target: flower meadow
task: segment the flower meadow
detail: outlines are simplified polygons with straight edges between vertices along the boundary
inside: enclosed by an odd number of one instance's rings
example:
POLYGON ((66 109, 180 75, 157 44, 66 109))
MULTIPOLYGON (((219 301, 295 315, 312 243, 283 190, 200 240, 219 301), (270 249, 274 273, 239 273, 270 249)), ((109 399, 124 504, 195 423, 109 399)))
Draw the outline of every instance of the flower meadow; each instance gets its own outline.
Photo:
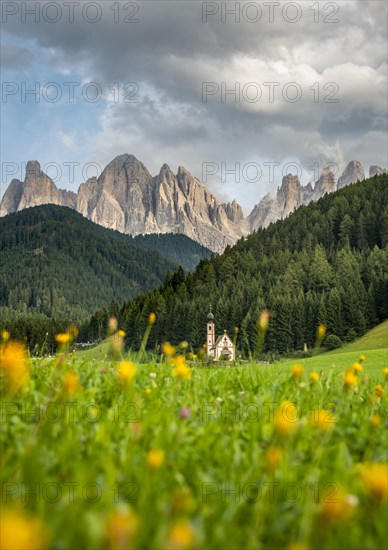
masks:
POLYGON ((1 549, 116 549, 137 548, 152 549, 229 548, 307 550, 381 549, 387 546, 388 480, 387 457, 387 366, 374 361, 374 353, 356 354, 344 369, 324 355, 307 364, 302 361, 285 365, 241 364, 220 368, 202 363, 200 354, 189 353, 186 342, 177 347, 165 342, 161 356, 149 359, 144 349, 155 318, 151 317, 138 354, 124 352, 124 334, 112 320, 106 352, 102 358, 71 351, 76 329, 57 335, 57 356, 31 359, 23 345, 3 332, 0 348, 1 394, 1 549))

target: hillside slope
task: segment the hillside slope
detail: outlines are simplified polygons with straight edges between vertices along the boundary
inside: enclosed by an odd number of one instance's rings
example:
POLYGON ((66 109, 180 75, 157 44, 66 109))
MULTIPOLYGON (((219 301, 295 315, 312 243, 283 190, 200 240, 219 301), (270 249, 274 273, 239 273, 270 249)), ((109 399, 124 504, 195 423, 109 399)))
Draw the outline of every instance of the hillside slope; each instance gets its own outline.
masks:
POLYGON ((305 343, 310 348, 314 345, 317 325, 321 323, 327 327, 327 333, 336 335, 344 342, 351 341, 388 317, 388 193, 388 175, 381 175, 347 187, 300 208, 288 217, 239 241, 234 247, 226 249, 223 255, 202 261, 193 274, 176 273, 159 289, 140 296, 123 307, 120 314, 120 320, 128 335, 126 343, 137 350, 150 311, 155 311, 158 320, 151 334, 150 347, 163 340, 175 342, 186 340, 195 347, 203 344, 207 312, 212 305, 218 335, 226 328, 231 335, 238 326, 238 351, 245 355, 256 350, 257 338, 257 321, 261 310, 268 308, 271 314, 266 340, 265 351, 271 354, 287 354, 294 350, 303 350, 305 343))
POLYGON ((180 236, 167 235, 158 240, 150 237, 144 242, 94 224, 73 210, 62 206, 47 205, 27 209, 0 219, 0 305, 22 311, 31 310, 49 315, 81 317, 99 307, 110 304, 112 300, 121 303, 141 292, 160 285, 168 272, 176 270, 179 264, 166 257, 168 248, 174 252, 174 241, 177 237, 179 254, 174 256, 187 266, 193 267, 193 261, 211 253, 186 237, 185 243, 187 252, 185 256, 180 236), (157 252, 158 242, 162 253, 157 252))

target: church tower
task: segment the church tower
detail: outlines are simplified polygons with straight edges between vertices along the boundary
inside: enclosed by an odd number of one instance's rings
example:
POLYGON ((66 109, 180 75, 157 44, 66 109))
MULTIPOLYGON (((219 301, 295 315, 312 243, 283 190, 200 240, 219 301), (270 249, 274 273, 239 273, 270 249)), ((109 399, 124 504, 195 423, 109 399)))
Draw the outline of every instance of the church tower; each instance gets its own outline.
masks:
POLYGON ((207 338, 206 342, 207 350, 207 359, 214 356, 214 350, 212 350, 213 347, 215 343, 215 332, 214 315, 210 311, 207 317, 207 338))

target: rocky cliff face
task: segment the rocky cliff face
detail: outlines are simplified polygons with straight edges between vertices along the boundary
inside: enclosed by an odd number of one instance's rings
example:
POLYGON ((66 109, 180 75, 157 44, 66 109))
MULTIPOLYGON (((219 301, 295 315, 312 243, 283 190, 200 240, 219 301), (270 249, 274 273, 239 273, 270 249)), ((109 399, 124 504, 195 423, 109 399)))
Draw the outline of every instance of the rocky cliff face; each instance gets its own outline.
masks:
POLYGON ((249 231, 248 223, 244 218, 241 207, 234 201, 227 204, 220 204, 204 185, 183 167, 179 167, 178 172, 175 176, 167 164, 163 165, 158 176, 152 177, 145 166, 132 155, 120 155, 108 164, 99 178, 92 178, 81 184, 77 194, 58 189, 50 178, 42 172, 38 161, 31 161, 27 164, 25 181, 13 180, 6 191, 0 205, 0 216, 26 208, 43 204, 56 204, 73 208, 89 219, 103 226, 133 235, 153 233, 182 233, 197 241, 216 252, 222 252, 226 245, 235 243, 237 239, 249 231))
MULTIPOLYGON (((320 177, 313 187, 311 182, 305 186, 301 186, 297 176, 288 175, 283 178, 281 187, 277 189, 276 197, 272 197, 268 193, 254 208, 248 218, 250 231, 254 231, 260 227, 266 227, 271 223, 287 216, 294 210, 300 206, 308 204, 309 202, 318 200, 327 193, 331 193, 352 183, 365 179, 364 169, 359 161, 351 161, 347 166, 339 179, 337 184, 333 171, 329 168, 323 169, 320 177)), ((385 173, 386 171, 376 166, 371 166, 370 171, 370 175, 385 173)))
MULTIPOLYGON (((333 172, 329 169, 324 170, 315 185, 302 186, 297 176, 290 174, 284 177, 275 197, 268 194, 255 206, 246 219, 239 204, 235 202, 220 204, 209 190, 181 165, 175 175, 167 164, 163 165, 158 175, 153 177, 142 163, 133 156, 125 154, 117 157, 109 163, 98 178, 91 178, 81 184, 77 193, 58 189, 52 180, 42 172, 38 161, 27 162, 25 182, 13 179, 6 191, 0 204, 0 216, 33 206, 50 203, 73 208, 89 219, 103 226, 133 235, 153 233, 182 233, 216 252, 222 252, 228 244, 232 245, 239 238, 260 227, 266 227, 271 223, 287 216, 297 208, 336 190, 337 185, 333 172)), ((361 162, 351 161, 337 183, 342 187, 365 177, 361 162)), ((387 171, 377 166, 371 166, 370 175, 380 174, 387 171)))
POLYGON ((340 178, 338 179, 338 183, 337 188, 340 189, 348 185, 365 179, 365 175, 364 170, 362 165, 359 161, 355 160, 356 161, 352 161, 348 164, 340 178))

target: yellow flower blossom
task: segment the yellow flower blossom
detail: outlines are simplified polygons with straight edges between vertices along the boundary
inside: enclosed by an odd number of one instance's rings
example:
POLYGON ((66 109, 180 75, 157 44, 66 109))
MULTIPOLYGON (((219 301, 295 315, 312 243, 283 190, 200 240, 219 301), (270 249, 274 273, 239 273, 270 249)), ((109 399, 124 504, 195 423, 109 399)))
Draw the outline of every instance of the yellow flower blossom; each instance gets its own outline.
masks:
POLYGON ((280 406, 275 412, 274 419, 274 430, 277 435, 284 437, 288 436, 292 434, 296 431, 297 427, 297 412, 296 407, 294 403, 287 401, 283 401, 280 406))
POLYGON ((60 333, 56 335, 55 338, 56 341, 59 346, 64 346, 70 342, 70 337, 69 333, 60 333))
POLYGON ((360 364, 362 363, 357 363, 357 362, 352 365, 352 367, 355 374, 356 374, 360 373, 363 369, 362 365, 360 364))
POLYGON ((166 342, 162 344, 162 352, 166 357, 170 357, 174 356, 176 352, 176 348, 169 343, 170 342, 166 342))
POLYGON ((127 384, 133 380, 136 374, 136 366, 134 363, 127 361, 122 361, 118 363, 117 368, 120 380, 123 384, 127 384))
POLYGON ((300 378, 303 372, 303 366, 299 364, 294 364, 291 369, 292 375, 295 378, 300 378))
POLYGON ((179 520, 171 527, 168 533, 167 540, 167 547, 170 548, 179 550, 189 548, 193 546, 195 539, 195 533, 194 529, 190 523, 186 520, 179 520))
POLYGON ((118 332, 118 336, 121 338, 124 338, 126 335, 125 331, 124 331, 120 329, 118 332))
POLYGON ((260 315, 259 322, 259 328, 261 332, 265 332, 267 330, 269 322, 270 312, 267 310, 263 310, 260 315))
POLYGON ((384 395, 385 391, 383 387, 380 384, 375 386, 375 392, 378 397, 382 397, 384 395))
POLYGON ((351 388, 352 386, 356 386, 358 383, 358 378, 351 369, 349 369, 345 372, 343 382, 345 388, 351 388))
POLYGON ((152 392, 151 388, 147 388, 145 389, 145 393, 148 397, 152 392))
POLYGON ((361 363, 361 362, 365 361, 366 358, 365 355, 361 354, 359 358, 359 362, 361 363))
POLYGON ((118 322, 116 317, 110 317, 108 321, 108 330, 109 334, 112 334, 116 332, 118 327, 118 322))
POLYGON ((322 340, 324 337, 326 333, 326 327, 322 324, 321 323, 318 327, 317 332, 317 336, 319 340, 322 340))
POLYGON ((384 368, 383 372, 386 379, 388 379, 388 367, 384 368))
POLYGON ((64 393, 65 393, 69 396, 75 395, 81 388, 81 387, 78 374, 73 371, 67 371, 64 377, 63 383, 63 387, 64 393))
POLYGON ((329 431, 334 427, 334 423, 332 418, 332 414, 328 411, 323 409, 318 409, 313 411, 310 417, 310 423, 312 424, 322 431, 329 431))
POLYGON ((1 335, 1 339, 3 342, 7 342, 8 341, 10 337, 10 333, 6 330, 2 330, 1 335))
POLYGON ((278 447, 271 446, 273 447, 269 447, 266 453, 266 459, 267 469, 271 472, 275 470, 280 463, 282 459, 283 455, 282 450, 278 447))
POLYGON ((358 503, 358 499, 355 495, 347 494, 341 487, 333 494, 332 483, 329 488, 330 494, 323 494, 323 501, 320 514, 322 519, 326 522, 337 522, 342 521, 350 517, 358 503))
POLYGON ((20 342, 10 341, 0 347, 0 370, 4 371, 8 388, 11 391, 15 391, 20 388, 24 388, 28 383, 30 375, 29 369, 30 365, 25 347, 20 342))
POLYGON ((156 319, 156 314, 153 312, 152 311, 149 315, 149 324, 152 325, 155 323, 156 319))
POLYGON ((108 541, 108 548, 112 550, 119 548, 129 548, 133 547, 134 540, 137 534, 139 521, 137 516, 132 509, 126 506, 120 506, 113 512, 108 515, 106 528, 108 541))
POLYGON ((310 375, 310 380, 315 383, 318 382, 320 376, 319 375, 317 372, 312 372, 310 375))
POLYGON ((158 469, 163 465, 164 461, 164 454, 163 450, 159 449, 153 449, 148 453, 147 458, 147 463, 149 467, 150 468, 154 470, 158 469))
POLYGON ((190 367, 186 364, 184 356, 180 355, 176 356, 172 361, 173 366, 174 364, 174 368, 173 375, 183 379, 188 380, 191 378, 191 371, 190 367))
POLYGON ((371 425, 374 427, 378 427, 381 423, 381 417, 378 415, 373 415, 371 418, 371 425))
POLYGON ((46 536, 42 525, 37 519, 33 518, 21 511, 15 510, 10 511, 2 510, 0 517, 0 548, 6 550, 32 550, 41 549, 46 546, 46 536))
POLYGON ((362 481, 373 497, 379 500, 388 499, 388 463, 365 463, 360 466, 360 472, 362 481))

